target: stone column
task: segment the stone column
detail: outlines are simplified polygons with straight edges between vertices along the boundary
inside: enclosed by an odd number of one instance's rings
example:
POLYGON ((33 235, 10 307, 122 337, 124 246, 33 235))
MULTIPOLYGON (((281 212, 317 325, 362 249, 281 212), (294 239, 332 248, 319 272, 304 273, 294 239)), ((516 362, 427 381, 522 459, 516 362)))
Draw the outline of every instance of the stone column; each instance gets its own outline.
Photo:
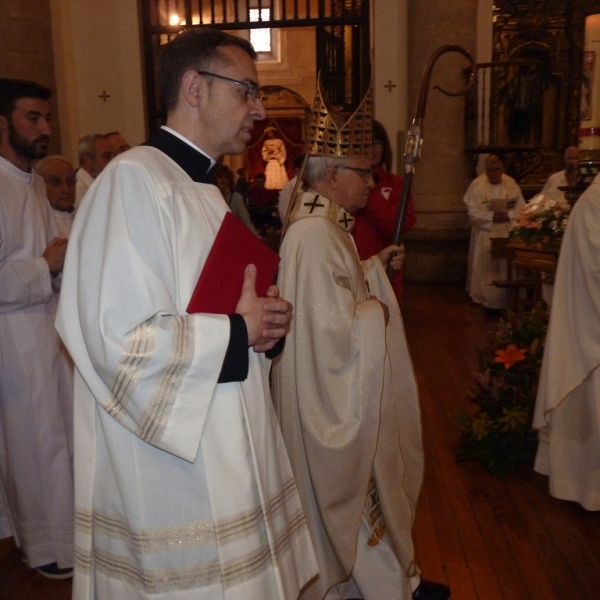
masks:
MULTIPOLYGON (((472 178, 472 164, 464 152, 464 121, 465 97, 449 97, 432 88, 436 85, 455 92, 464 86, 463 70, 467 65, 466 59, 457 53, 441 56, 434 68, 423 127, 424 142, 421 162, 417 166, 413 182, 413 190, 417 215, 417 225, 406 237, 407 254, 406 279, 417 281, 459 281, 465 278, 469 235, 469 226, 462 198, 472 178)), ((478 0, 455 0, 448 2, 437 0, 420 0, 409 4, 408 25, 409 37, 408 96, 409 118, 413 118, 424 68, 431 53, 441 45, 453 43, 463 46, 476 57, 478 0)))

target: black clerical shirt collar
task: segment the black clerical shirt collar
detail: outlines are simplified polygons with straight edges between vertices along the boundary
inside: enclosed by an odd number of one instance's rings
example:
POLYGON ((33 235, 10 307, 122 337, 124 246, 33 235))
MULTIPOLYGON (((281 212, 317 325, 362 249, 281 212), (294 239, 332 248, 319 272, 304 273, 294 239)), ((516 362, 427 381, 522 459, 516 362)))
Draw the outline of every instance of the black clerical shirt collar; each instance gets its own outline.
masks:
POLYGON ((159 128, 144 145, 156 148, 164 153, 181 167, 194 182, 203 183, 215 184, 214 169, 214 161, 193 146, 165 128, 159 128))

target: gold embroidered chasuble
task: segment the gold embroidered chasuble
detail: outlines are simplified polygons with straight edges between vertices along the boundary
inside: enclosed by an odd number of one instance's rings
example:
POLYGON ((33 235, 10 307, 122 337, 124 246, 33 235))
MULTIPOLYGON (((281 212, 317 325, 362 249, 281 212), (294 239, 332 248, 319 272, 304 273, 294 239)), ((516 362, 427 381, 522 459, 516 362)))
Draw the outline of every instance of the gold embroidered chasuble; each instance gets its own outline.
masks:
POLYGON ((76 363, 75 424, 76 536, 74 598, 81 599, 151 598, 155 600, 203 599, 292 599, 316 571, 314 556, 295 484, 271 402, 268 385, 269 360, 249 349, 250 371, 245 382, 217 383, 229 339, 229 320, 226 315, 186 314, 187 303, 227 208, 217 187, 194 182, 177 164, 156 148, 138 147, 112 161, 91 188, 79 210, 70 239, 57 326, 76 363))
POLYGON ((278 416, 318 558, 320 575, 301 595, 302 600, 320 600, 332 586, 348 578, 355 562, 358 531, 370 484, 375 479, 384 526, 399 561, 408 576, 415 575, 414 552, 411 532, 422 478, 423 458, 417 389, 398 306, 380 261, 377 256, 361 264, 351 234, 353 217, 338 205, 311 191, 299 195, 290 216, 290 224, 281 248, 281 261, 278 282, 282 295, 294 304, 294 316, 283 354, 274 365, 274 392, 278 416), (382 307, 370 294, 376 296, 390 308, 390 320, 386 328, 382 307))

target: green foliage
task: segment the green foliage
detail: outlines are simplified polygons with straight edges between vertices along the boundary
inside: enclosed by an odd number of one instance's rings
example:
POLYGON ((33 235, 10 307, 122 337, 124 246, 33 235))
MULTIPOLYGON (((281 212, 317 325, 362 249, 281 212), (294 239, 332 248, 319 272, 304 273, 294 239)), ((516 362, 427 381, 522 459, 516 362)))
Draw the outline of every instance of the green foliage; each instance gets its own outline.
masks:
POLYGON ((539 303, 533 310, 514 313, 507 310, 505 319, 500 320, 497 330, 490 334, 488 346, 479 350, 478 370, 475 376, 475 385, 470 386, 468 396, 472 411, 458 415, 454 421, 463 429, 456 455, 459 461, 480 460, 490 472, 498 474, 508 473, 521 463, 531 461, 535 447, 535 439, 531 426, 547 328, 547 314, 543 305, 539 303))

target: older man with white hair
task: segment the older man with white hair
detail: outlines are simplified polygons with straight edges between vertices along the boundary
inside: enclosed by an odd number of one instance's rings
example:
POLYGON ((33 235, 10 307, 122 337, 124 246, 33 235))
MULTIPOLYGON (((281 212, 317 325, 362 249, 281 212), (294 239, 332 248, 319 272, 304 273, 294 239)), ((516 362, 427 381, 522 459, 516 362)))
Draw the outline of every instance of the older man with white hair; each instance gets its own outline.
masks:
POLYGON ((371 174, 371 118, 368 98, 349 120, 331 113, 318 95, 313 108, 313 120, 309 130, 309 156, 305 177, 309 190, 298 194, 289 212, 289 226, 282 243, 279 285, 294 306, 294 316, 284 352, 274 371, 276 408, 318 558, 320 575, 302 591, 301 600, 337 600, 351 598, 409 600, 444 600, 450 596, 448 586, 421 580, 415 561, 412 530, 423 471, 420 415, 417 390, 398 305, 384 270, 390 260, 396 270, 402 267, 404 248, 391 245, 361 264, 352 236, 353 212, 365 206, 374 183, 371 174))
POLYGON ((109 136, 104 134, 89 134, 79 139, 78 150, 79 168, 77 171, 76 194, 75 209, 79 206, 83 197, 94 181, 106 166, 116 155, 115 147, 109 136))
POLYGON ((75 171, 67 159, 61 156, 55 155, 43 159, 36 164, 35 171, 44 179, 48 199, 61 236, 65 239, 69 237, 75 214, 74 210, 76 178, 75 171))

